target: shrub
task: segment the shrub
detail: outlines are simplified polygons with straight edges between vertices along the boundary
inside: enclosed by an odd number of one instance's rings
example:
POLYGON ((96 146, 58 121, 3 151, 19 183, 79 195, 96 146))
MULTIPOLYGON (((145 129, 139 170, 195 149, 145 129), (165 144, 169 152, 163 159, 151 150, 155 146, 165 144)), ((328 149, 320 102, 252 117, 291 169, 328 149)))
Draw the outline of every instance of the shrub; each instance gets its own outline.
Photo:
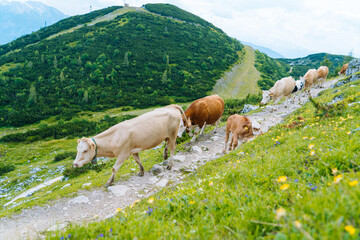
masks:
POLYGON ((62 152, 58 154, 54 157, 54 160, 55 162, 63 160, 70 157, 74 159, 75 159, 77 153, 75 152, 69 152, 65 151, 67 152, 62 152))
POLYGON ((15 166, 14 165, 2 163, 0 161, 0 177, 2 174, 6 174, 5 173, 13 171, 15 168, 15 166))

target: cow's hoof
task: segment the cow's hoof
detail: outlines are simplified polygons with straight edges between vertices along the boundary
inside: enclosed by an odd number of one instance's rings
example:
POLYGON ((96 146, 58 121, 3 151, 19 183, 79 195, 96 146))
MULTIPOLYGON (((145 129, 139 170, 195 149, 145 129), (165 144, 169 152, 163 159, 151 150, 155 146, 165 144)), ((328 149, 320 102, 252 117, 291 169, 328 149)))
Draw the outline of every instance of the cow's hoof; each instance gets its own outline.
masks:
POLYGON ((167 170, 171 170, 172 168, 173 167, 168 165, 167 168, 167 170))
POLYGON ((144 172, 139 172, 138 176, 142 177, 143 175, 144 177, 144 172))

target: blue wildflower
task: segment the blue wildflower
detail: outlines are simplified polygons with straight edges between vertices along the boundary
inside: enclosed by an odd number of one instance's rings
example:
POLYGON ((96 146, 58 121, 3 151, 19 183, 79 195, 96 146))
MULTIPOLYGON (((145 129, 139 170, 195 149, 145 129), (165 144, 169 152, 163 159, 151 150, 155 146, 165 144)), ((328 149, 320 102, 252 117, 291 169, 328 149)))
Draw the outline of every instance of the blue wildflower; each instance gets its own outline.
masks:
POLYGON ((153 211, 153 209, 149 207, 148 208, 147 214, 150 215, 151 215, 151 214, 153 211))
POLYGON ((315 191, 317 188, 317 186, 315 186, 310 189, 313 191, 315 191))
POLYGON ((63 235, 60 239, 60 240, 64 240, 64 239, 63 235))
POLYGON ((297 179, 295 179, 294 182, 299 182, 299 180, 297 179))
POLYGON ((100 237, 104 237, 104 234, 101 233, 99 236, 100 237))

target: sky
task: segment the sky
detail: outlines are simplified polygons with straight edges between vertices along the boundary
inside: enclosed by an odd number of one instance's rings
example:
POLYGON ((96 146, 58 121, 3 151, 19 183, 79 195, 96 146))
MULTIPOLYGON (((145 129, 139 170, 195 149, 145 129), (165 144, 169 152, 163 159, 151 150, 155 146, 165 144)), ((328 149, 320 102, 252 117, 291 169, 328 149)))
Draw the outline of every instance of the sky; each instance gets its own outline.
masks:
MULTIPOLYGON (((68 15, 74 15, 88 13, 90 9, 95 10, 116 5, 124 5, 124 1, 131 6, 141 6, 147 3, 170 3, 194 14, 210 22, 220 28, 230 36, 239 40, 251 43, 269 48, 288 58, 304 57, 309 54, 323 52, 334 54, 349 55, 350 53, 355 57, 360 57, 360 0, 277 0, 273 1, 265 0, 223 0, 219 1, 209 0, 170 0, 164 1, 140 0, 37 0, 47 5, 54 7, 68 15)), ((27 0, 16 0, 23 2, 27 0)))

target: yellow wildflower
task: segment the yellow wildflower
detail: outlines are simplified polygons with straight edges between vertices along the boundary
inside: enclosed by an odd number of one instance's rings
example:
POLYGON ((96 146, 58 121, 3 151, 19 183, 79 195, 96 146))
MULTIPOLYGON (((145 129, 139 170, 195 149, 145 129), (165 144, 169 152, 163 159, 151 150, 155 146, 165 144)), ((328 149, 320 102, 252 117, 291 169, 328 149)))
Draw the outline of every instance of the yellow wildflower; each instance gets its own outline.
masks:
POLYGON ((116 213, 118 213, 122 211, 122 209, 121 208, 117 208, 116 211, 116 213))
POLYGON ((356 230, 352 225, 347 225, 346 224, 345 229, 351 236, 355 234, 356 230))
POLYGON ((150 199, 149 197, 148 203, 152 204, 154 202, 154 198, 152 196, 150 199))
POLYGON ((194 204, 196 202, 194 201, 189 201, 189 204, 194 204))
POLYGON ((306 136, 303 137, 304 140, 309 138, 306 136))
POLYGON ((285 176, 280 176, 277 180, 277 182, 286 182, 287 181, 287 177, 285 176))
POLYGON ((286 215, 286 210, 284 208, 280 207, 280 208, 276 210, 276 217, 274 217, 278 220, 279 220, 286 215))
POLYGON ((311 137, 310 140, 314 140, 315 138, 316 137, 311 137))
POLYGON ((356 186, 359 182, 356 180, 352 181, 348 183, 350 186, 356 186))
POLYGON ((286 190, 291 186, 288 184, 284 184, 279 188, 284 191, 285 190, 286 190))
POLYGON ((308 148, 311 149, 314 147, 314 144, 309 144, 308 148))
POLYGON ((315 150, 312 150, 310 153, 311 156, 315 155, 315 150))
POLYGON ((209 186, 212 186, 213 185, 213 181, 210 181, 209 184, 209 186))
POLYGON ((342 180, 342 175, 341 174, 336 176, 335 175, 333 183, 337 184, 338 183, 342 180))
POLYGON ((303 225, 299 222, 301 221, 294 221, 294 224, 296 228, 301 228, 302 226, 303 225))
POLYGON ((347 134, 350 135, 351 133, 351 131, 348 131, 347 134))
POLYGON ((332 170, 332 174, 335 175, 339 172, 337 168, 333 168, 332 170))
POLYGON ((222 190, 221 188, 221 192, 224 192, 223 188, 222 190))

